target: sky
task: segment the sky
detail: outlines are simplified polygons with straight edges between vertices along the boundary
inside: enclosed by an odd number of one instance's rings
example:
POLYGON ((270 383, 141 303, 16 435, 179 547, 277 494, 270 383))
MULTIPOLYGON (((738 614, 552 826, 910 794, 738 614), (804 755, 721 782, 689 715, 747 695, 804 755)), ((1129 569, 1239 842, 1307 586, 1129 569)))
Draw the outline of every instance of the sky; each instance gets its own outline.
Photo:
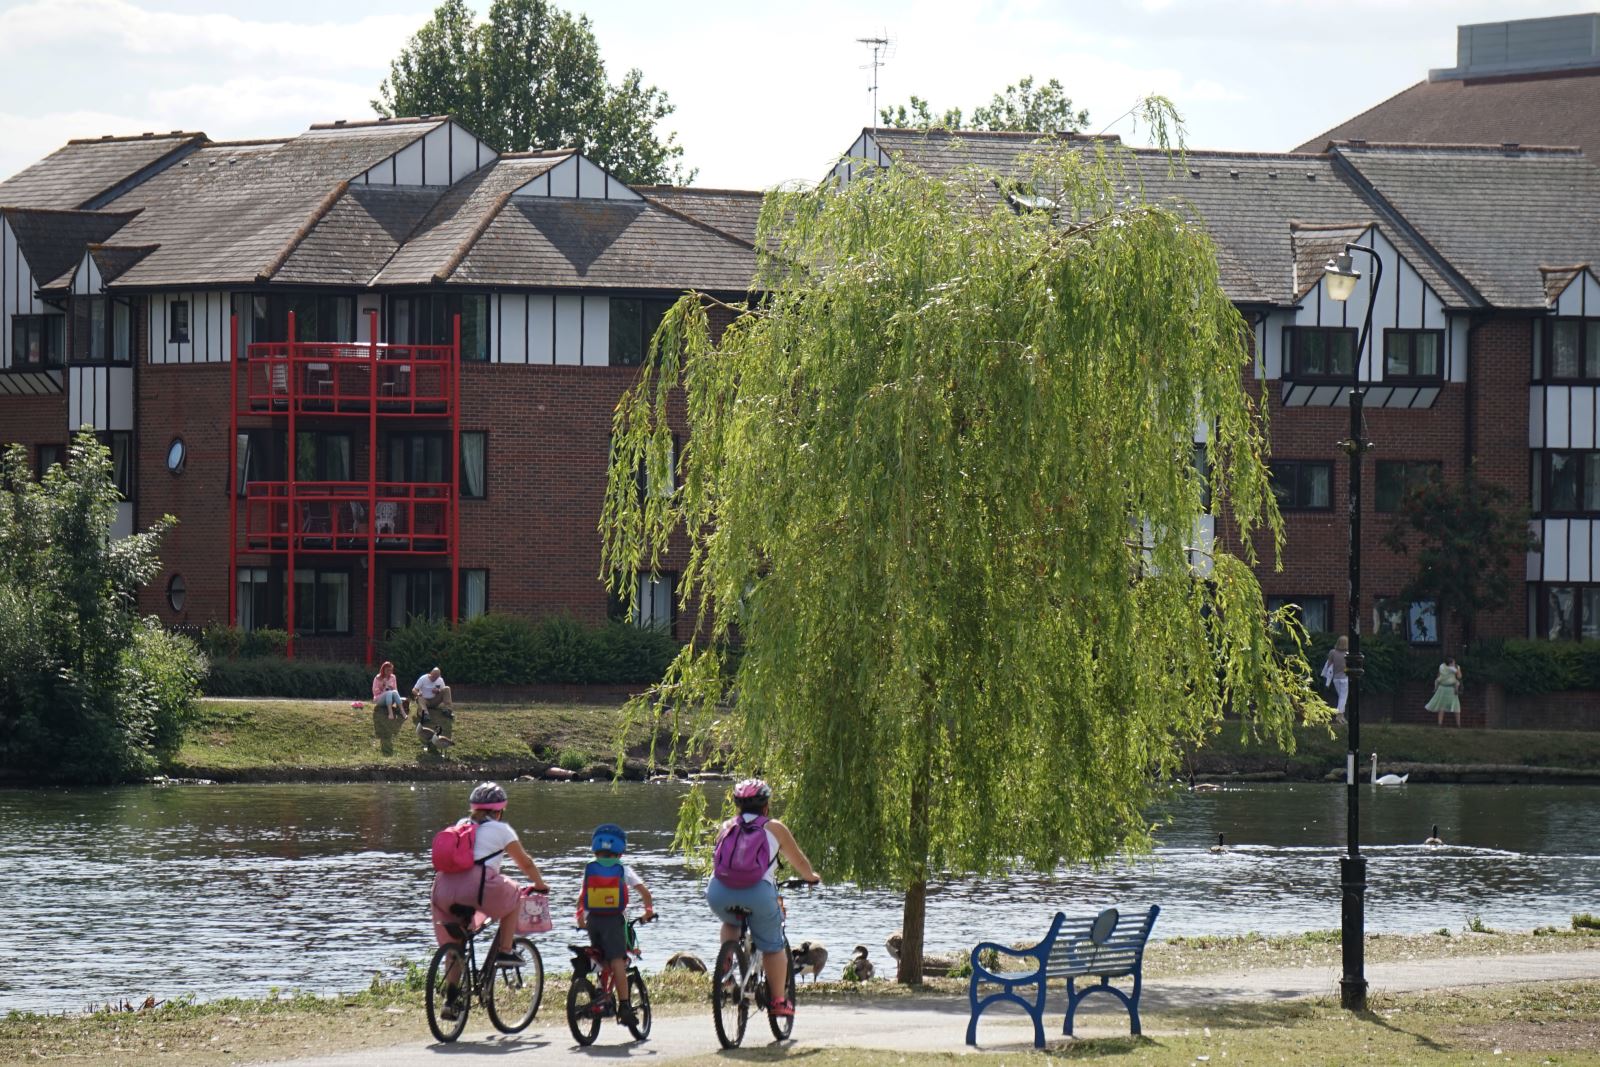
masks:
MULTIPOLYGON (((681 5, 637 0, 571 0, 563 6, 589 16, 612 78, 635 66, 677 106, 664 127, 675 131, 701 187, 754 188, 818 179, 873 118, 869 48, 856 39, 887 35, 893 45, 878 75, 881 104, 904 103, 910 94, 968 111, 1023 75, 1060 79, 1076 106, 1089 108, 1091 132, 1106 130, 1140 141, 1126 114, 1142 95, 1162 92, 1178 104, 1192 148, 1286 151, 1427 76, 1428 69, 1454 66, 1457 24, 1600 10, 1600 1, 1497 0, 1011 0, 748 3, 700 0, 681 5)), ((366 118, 393 56, 430 14, 429 0, 0 0, 0 177, 8 176, 73 138, 158 130, 202 130, 216 140, 287 135, 324 120, 366 118)))

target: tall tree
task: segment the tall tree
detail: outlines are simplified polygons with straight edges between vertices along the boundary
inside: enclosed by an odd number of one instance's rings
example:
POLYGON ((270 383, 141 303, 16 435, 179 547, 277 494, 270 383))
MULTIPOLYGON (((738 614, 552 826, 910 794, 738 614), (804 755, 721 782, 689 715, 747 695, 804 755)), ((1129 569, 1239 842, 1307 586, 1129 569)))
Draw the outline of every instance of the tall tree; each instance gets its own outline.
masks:
POLYGON ((1037 131, 1042 132, 1079 131, 1087 125, 1089 117, 1086 109, 1074 109, 1060 82, 1054 78, 1037 87, 1030 74, 992 97, 989 103, 976 106, 964 122, 965 114, 960 108, 948 109, 936 117, 928 101, 915 95, 911 95, 909 105, 900 105, 880 109, 880 118, 884 126, 903 128, 928 128, 1037 131))
POLYGON ((372 107, 381 115, 453 114, 498 150, 509 151, 563 147, 577 147, 630 183, 692 182, 680 163, 684 151, 670 131, 663 137, 658 128, 675 110, 666 93, 644 82, 643 72, 631 68, 616 85, 610 82, 588 17, 574 15, 543 0, 493 0, 486 23, 476 23, 464 0, 445 0, 395 59, 372 107))
POLYGON ((1505 606, 1513 589, 1512 564, 1538 544, 1527 528, 1527 510, 1513 507, 1510 493, 1500 486, 1480 481, 1471 470, 1461 482, 1453 484, 1432 478, 1406 493, 1401 502, 1401 519, 1385 532, 1385 545, 1401 553, 1414 553, 1418 570, 1398 595, 1403 602, 1435 601, 1441 632, 1447 620, 1455 620, 1461 627, 1464 644, 1473 641, 1477 613, 1505 606))
MULTIPOLYGON (((1249 563, 1213 547, 1207 574, 1190 567, 1207 476, 1217 515, 1282 540, 1255 415, 1240 383, 1250 353, 1246 326, 1220 287, 1214 249, 1202 232, 1165 208, 1126 198, 1137 185, 1119 154, 1039 154, 1030 187, 1048 194, 1055 212, 986 208, 992 178, 939 182, 903 163, 845 187, 769 194, 760 222, 762 302, 733 308, 733 323, 713 342, 707 299, 687 296, 668 312, 637 383, 618 405, 602 532, 607 576, 660 569, 675 530, 688 542, 670 549, 684 612, 698 612, 695 634, 656 689, 629 706, 692 752, 769 778, 784 817, 826 875, 904 890, 902 981, 920 981, 925 894, 930 879, 1094 860, 1151 844, 1145 808, 1186 743, 1216 730, 1225 709, 1284 744, 1296 712, 1325 717, 1301 655, 1276 655, 1249 563), (1189 461, 1198 412, 1213 425, 1208 476, 1189 461), (668 410, 685 413, 689 432, 674 473, 668 410), (671 493, 639 493, 638 471, 653 485, 677 485, 671 493)), ((684 804, 679 841, 702 841, 707 803, 698 791, 684 804)), ((611 579, 629 597, 637 583, 611 579)))

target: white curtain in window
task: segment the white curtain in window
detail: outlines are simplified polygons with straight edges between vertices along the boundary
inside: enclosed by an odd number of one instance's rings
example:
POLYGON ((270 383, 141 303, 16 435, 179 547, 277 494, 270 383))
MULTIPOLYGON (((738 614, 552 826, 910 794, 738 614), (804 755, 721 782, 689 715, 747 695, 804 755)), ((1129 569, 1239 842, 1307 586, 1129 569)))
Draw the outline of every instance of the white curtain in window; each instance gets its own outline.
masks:
POLYGON ((481 432, 463 432, 461 436, 462 495, 469 498, 482 498, 485 494, 485 449, 486 435, 481 432))
POLYGON ((471 619, 486 614, 487 594, 487 571, 480 569, 462 571, 464 587, 462 601, 462 615, 464 619, 471 619))
POLYGON ((333 632, 343 633, 349 631, 350 575, 340 572, 332 572, 319 575, 319 598, 318 627, 333 632))
POLYGON ((672 615, 672 575, 658 575, 652 578, 649 574, 641 574, 639 578, 638 599, 636 615, 637 624, 642 628, 666 630, 670 628, 672 615))

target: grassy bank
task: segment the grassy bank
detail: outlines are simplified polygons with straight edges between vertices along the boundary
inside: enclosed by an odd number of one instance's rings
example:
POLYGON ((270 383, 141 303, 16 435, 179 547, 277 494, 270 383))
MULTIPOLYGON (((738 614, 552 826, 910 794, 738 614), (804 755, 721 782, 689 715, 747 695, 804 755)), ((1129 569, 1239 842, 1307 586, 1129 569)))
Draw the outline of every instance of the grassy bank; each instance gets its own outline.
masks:
MULTIPOLYGON (((358 709, 339 701, 207 700, 167 772, 171 775, 226 780, 288 780, 326 776, 388 774, 398 777, 465 776, 473 768, 494 768, 498 773, 538 771, 554 763, 574 770, 612 760, 621 719, 616 707, 577 705, 460 705, 453 724, 445 723, 455 743, 444 752, 433 752, 418 739, 412 723, 392 722, 369 706, 358 709)), ((630 751, 643 756, 648 750, 646 734, 630 736, 630 751)))
MULTIPOLYGON (((1533 768, 1537 771, 1566 770, 1600 778, 1600 732, 1579 732, 1464 729, 1424 725, 1372 724, 1361 727, 1362 750, 1379 753, 1385 771, 1412 766, 1445 769, 1504 767, 1533 768)), ((1336 733, 1324 728, 1298 727, 1293 755, 1249 738, 1239 722, 1228 722, 1209 743, 1189 756, 1196 775, 1280 773, 1290 778, 1320 779, 1331 773, 1341 773, 1345 763, 1345 740, 1342 730, 1336 733)), ((1423 772, 1412 780, 1425 780, 1429 775, 1423 772)))

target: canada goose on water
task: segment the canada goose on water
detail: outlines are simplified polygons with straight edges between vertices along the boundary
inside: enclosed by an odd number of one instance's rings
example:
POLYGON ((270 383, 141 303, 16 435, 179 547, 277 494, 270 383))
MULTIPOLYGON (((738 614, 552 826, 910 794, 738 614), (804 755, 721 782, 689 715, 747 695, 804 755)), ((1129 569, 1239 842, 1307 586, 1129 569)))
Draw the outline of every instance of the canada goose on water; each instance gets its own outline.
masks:
POLYGON ((1219 832, 1217 843, 1208 849, 1213 854, 1221 854, 1230 851, 1225 841, 1225 835, 1219 832))
POLYGON ((694 954, 682 952, 671 955, 665 965, 665 970, 680 970, 702 974, 707 972, 706 966, 702 960, 694 954))
POLYGON ((860 981, 867 981, 874 977, 875 967, 867 957, 868 951, 864 945, 857 945, 854 950, 853 959, 845 966, 845 977, 860 981))
POLYGON ((1371 784, 1381 786, 1396 786, 1406 784, 1409 777, 1409 772, 1405 775, 1386 774, 1381 776, 1377 775, 1377 755, 1374 751, 1371 755, 1371 784))
POLYGON ((1430 836, 1424 841, 1424 845, 1431 846, 1442 846, 1444 843, 1438 835, 1438 827, 1435 823, 1431 828, 1430 836))
POLYGON ((1222 787, 1218 783, 1204 782, 1197 783, 1192 772, 1188 780, 1189 791, 1196 793, 1214 793, 1222 791, 1222 787))
POLYGON ((829 951, 822 942, 803 941, 799 947, 791 949, 791 955, 796 976, 800 977, 805 970, 809 967, 812 980, 815 981, 829 958, 829 951))

